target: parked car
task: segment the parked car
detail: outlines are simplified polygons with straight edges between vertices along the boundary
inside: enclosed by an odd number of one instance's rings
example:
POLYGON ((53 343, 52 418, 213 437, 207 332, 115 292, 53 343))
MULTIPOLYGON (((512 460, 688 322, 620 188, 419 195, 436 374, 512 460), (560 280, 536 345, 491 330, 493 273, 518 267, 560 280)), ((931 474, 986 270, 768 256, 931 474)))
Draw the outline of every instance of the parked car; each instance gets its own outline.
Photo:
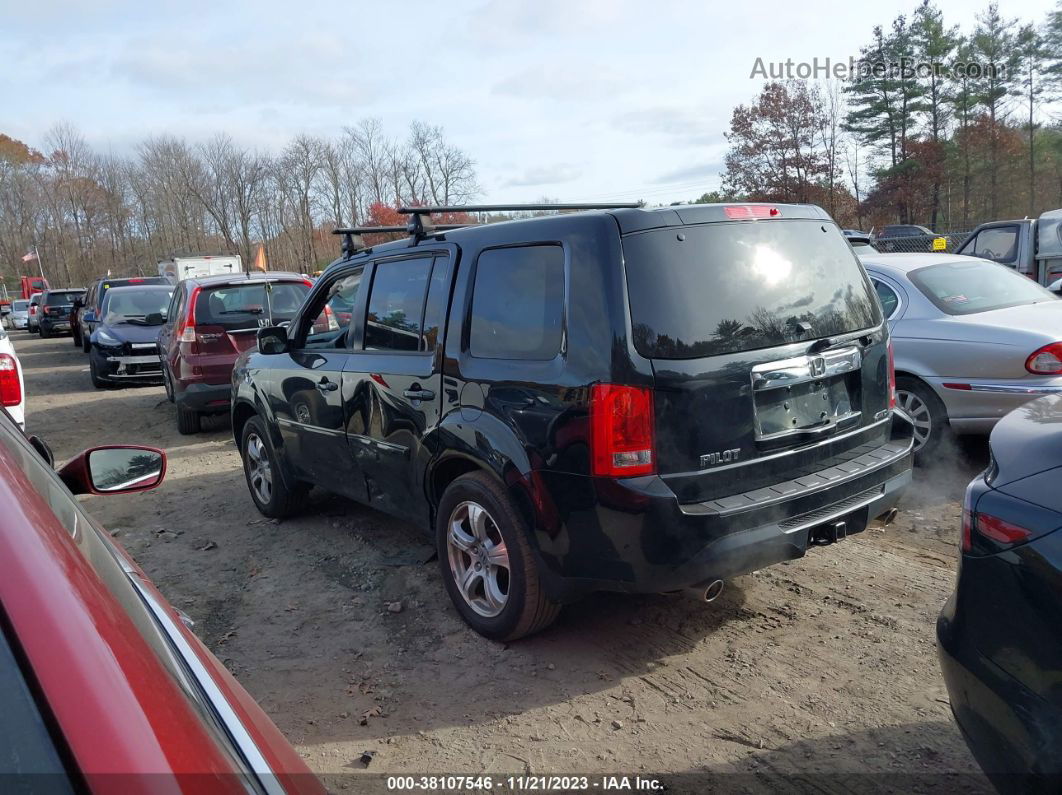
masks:
POLYGON ((884 225, 880 230, 875 233, 872 239, 874 247, 880 252, 927 252, 932 251, 932 241, 935 236, 931 230, 923 226, 911 224, 884 225))
POLYGON ((46 338, 60 332, 67 332, 71 330, 71 319, 75 301, 83 297, 85 293, 85 288, 58 288, 46 290, 41 296, 38 320, 38 329, 41 337, 46 338))
POLYGON ((90 376, 94 388, 102 388, 130 383, 162 383, 162 373, 157 344, 158 333, 165 320, 170 299, 174 288, 169 285, 140 285, 125 287, 112 287, 107 290, 99 310, 100 316, 91 337, 90 376))
POLYGON ((11 311, 9 319, 12 329, 26 329, 28 324, 28 308, 30 303, 30 299, 17 299, 11 302, 11 311))
POLYGON ((75 344, 80 344, 85 353, 89 353, 91 336, 99 322, 100 308, 106 293, 111 287, 147 285, 163 285, 172 287, 171 283, 163 277, 135 277, 111 278, 107 277, 98 280, 89 286, 82 306, 76 308, 72 324, 75 344))
POLYGON ((30 297, 27 307, 27 323, 26 328, 29 333, 39 333, 39 309, 42 293, 36 293, 30 297))
POLYGON ((229 412, 232 366, 240 352, 256 345, 256 332, 263 325, 274 325, 292 320, 312 284, 298 274, 271 272, 266 274, 237 274, 184 279, 175 288, 165 324, 161 328, 158 339, 159 355, 163 363, 163 377, 168 399, 176 404, 177 427, 181 434, 198 433, 201 415, 229 412))
POLYGON ((949 254, 879 254, 860 258, 871 277, 889 323, 896 359, 898 405, 913 418, 917 461, 931 459, 946 427, 959 434, 988 434, 999 419, 1018 406, 1044 393, 1062 393, 1062 303, 1054 294, 1008 268, 981 259, 949 254))
POLYGON ((323 793, 322 787, 263 711, 190 630, 188 618, 168 604, 143 571, 73 497, 74 493, 114 495, 155 488, 165 476, 166 460, 163 451, 135 446, 106 446, 85 450, 54 473, 48 448, 38 439, 28 440, 6 413, 0 411, 0 608, 0 681, 4 707, 0 717, 0 775, 10 791, 188 790, 323 793))
POLYGON ((0 329, 0 404, 21 428, 25 428, 25 393, 22 367, 9 334, 6 330, 0 329))
MULTIPOLYGON (((834 222, 817 206, 744 204, 572 213, 414 236, 359 251, 350 233, 345 256, 328 266, 289 325, 264 328, 233 368, 232 425, 253 503, 265 516, 282 517, 297 509, 308 488, 319 485, 433 530, 446 589, 463 619, 488 638, 517 638, 548 626, 563 603, 591 590, 654 592, 687 589, 705 602, 717 597, 726 578, 804 555, 808 547, 842 539, 894 505, 910 477, 911 427, 893 415, 888 334, 869 280, 834 222)), ((418 208, 410 227, 417 233, 428 210, 418 208)))
POLYGON ((958 249, 956 253, 988 259, 1010 267, 1043 285, 1049 285, 1062 277, 1062 209, 1045 212, 1035 219, 1030 218, 994 221, 982 224, 975 228, 958 249))
POLYGON ((937 621, 938 653, 955 719, 980 766, 1001 792, 1054 794, 1062 790, 1062 700, 1059 678, 1062 654, 1062 490, 1062 396, 1043 396, 1011 412, 996 425, 990 437, 991 466, 968 487, 963 508, 961 556, 956 587, 937 621))

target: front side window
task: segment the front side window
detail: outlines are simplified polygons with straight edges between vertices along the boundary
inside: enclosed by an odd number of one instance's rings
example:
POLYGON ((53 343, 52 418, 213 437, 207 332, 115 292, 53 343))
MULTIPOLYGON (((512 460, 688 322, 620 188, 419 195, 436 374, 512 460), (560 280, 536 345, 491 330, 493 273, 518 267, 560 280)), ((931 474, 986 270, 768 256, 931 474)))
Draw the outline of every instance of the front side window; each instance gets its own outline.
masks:
POLYGON ((303 326, 295 343, 295 348, 344 348, 362 282, 363 270, 360 268, 354 272, 336 278, 324 292, 318 294, 314 305, 304 317, 303 326))
POLYGON ((909 278, 930 301, 942 311, 951 315, 964 315, 1021 305, 1058 300, 1053 294, 1028 278, 1004 266, 976 260, 964 260, 925 267, 909 273, 909 278))
POLYGON ((469 336, 469 347, 472 357, 492 359, 549 360, 560 354, 563 334, 564 286, 564 252, 560 245, 535 245, 486 250, 479 255, 476 269, 469 336))
POLYGON ((1007 226, 986 229, 982 230, 977 236, 969 253, 975 256, 1005 264, 1013 263, 1017 258, 1018 238, 1018 226, 1007 226))
POLYGON ((432 264, 430 256, 414 259, 386 261, 377 263, 368 305, 364 339, 364 350, 383 350, 409 352, 421 351, 422 316, 425 296, 432 264))

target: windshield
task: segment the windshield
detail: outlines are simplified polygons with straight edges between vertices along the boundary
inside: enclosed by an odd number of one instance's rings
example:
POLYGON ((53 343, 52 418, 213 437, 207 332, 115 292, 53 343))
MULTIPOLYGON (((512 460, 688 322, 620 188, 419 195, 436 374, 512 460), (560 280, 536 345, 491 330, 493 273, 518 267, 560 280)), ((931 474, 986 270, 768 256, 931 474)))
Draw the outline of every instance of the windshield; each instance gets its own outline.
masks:
POLYGON ((272 325, 293 319, 310 287, 301 282, 268 282, 230 285, 203 290, 196 303, 195 314, 196 325, 208 325, 221 326, 228 330, 256 329, 261 325, 272 325))
POLYGON ((679 359, 724 354, 828 337, 881 324, 880 312, 870 286, 849 245, 834 224, 817 220, 775 220, 709 224, 635 234, 624 239, 623 245, 635 347, 641 354, 651 358, 679 359))
POLYGON ((110 325, 126 323, 137 325, 161 325, 165 320, 172 289, 158 288, 113 288, 105 295, 103 307, 103 322, 110 325))
POLYGON ((47 306, 59 306, 72 304, 75 299, 83 296, 83 291, 72 291, 68 292, 48 292, 45 302, 47 306))
POLYGON ((12 303, 12 307, 14 311, 24 311, 28 308, 29 304, 29 300, 17 300, 12 303))
POLYGON ((1053 294, 1028 278, 1005 266, 985 261, 970 260, 933 265, 910 272, 908 277, 928 299, 942 311, 951 315, 964 315, 1021 305, 1058 300, 1053 294))

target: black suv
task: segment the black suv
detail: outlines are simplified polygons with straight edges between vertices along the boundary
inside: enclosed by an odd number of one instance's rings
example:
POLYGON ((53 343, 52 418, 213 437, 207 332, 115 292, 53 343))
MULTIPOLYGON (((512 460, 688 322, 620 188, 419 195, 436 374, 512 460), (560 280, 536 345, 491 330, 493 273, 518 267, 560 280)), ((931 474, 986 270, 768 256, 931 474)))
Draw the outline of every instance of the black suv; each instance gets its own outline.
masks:
POLYGON ((70 332, 72 316, 75 306, 85 295, 85 288, 52 288, 43 292, 39 301, 38 318, 38 330, 41 337, 46 338, 60 332, 70 332))
POLYGON ((437 232, 424 219, 441 208, 412 208, 411 237, 360 251, 349 235, 344 255, 325 270, 288 326, 260 329, 258 349, 242 354, 233 371, 232 424, 253 502, 265 516, 281 517, 295 509, 310 486, 320 486, 433 529, 446 588, 465 621, 488 638, 514 639, 549 625, 563 603, 591 590, 654 592, 688 589, 709 602, 720 592, 723 579, 803 555, 809 546, 843 539, 892 507, 910 478, 911 427, 893 411, 893 374, 887 328, 869 280, 835 223, 817 206, 746 204, 578 212, 437 232))
POLYGON ((99 314, 106 292, 112 287, 119 287, 145 285, 170 285, 170 281, 163 277, 128 277, 116 278, 104 277, 91 284, 81 303, 76 307, 72 320, 72 328, 75 345, 80 345, 85 353, 89 353, 91 349, 91 335, 100 322, 99 314))

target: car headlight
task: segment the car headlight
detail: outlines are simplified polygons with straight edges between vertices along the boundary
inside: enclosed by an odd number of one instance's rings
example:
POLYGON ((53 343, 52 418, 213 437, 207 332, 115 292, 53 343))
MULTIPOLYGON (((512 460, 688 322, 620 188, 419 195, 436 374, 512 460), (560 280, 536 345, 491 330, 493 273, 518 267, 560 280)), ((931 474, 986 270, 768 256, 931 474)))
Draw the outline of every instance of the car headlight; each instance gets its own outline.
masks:
POLYGON ((96 333, 96 342, 103 346, 109 347, 120 346, 122 341, 103 330, 98 330, 96 333))

